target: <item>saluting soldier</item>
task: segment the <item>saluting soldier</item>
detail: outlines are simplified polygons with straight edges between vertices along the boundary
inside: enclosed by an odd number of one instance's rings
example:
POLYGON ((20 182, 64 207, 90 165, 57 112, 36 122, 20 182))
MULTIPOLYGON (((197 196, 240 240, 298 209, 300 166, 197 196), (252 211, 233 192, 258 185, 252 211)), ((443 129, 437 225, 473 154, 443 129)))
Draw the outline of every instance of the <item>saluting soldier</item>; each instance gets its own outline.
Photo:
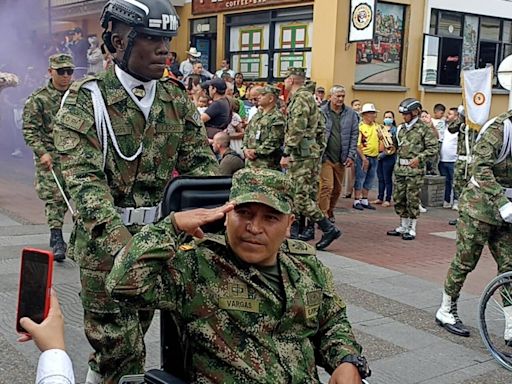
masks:
POLYGON ((395 138, 397 151, 397 159, 394 170, 395 180, 395 189, 393 195, 395 212, 400 216, 400 226, 386 233, 391 236, 401 236, 403 240, 414 240, 416 236, 416 230, 417 220, 420 214, 419 208, 421 203, 420 194, 425 172, 425 161, 438 152, 438 142, 432 130, 419 119, 422 107, 418 100, 411 98, 407 98, 400 103, 399 110, 405 122, 397 128, 397 133, 395 138))
POLYGON ((45 86, 37 90, 28 98, 23 111, 23 126, 22 130, 26 143, 34 152, 35 172, 34 185, 39 198, 45 202, 45 213, 50 232, 50 247, 52 247, 55 261, 62 262, 65 258, 67 246, 63 238, 62 229, 65 215, 68 209, 66 202, 54 178, 52 170, 65 192, 65 184, 61 173, 59 157, 55 150, 53 129, 54 119, 60 107, 62 97, 71 85, 75 65, 70 54, 56 54, 49 57, 49 65, 48 72, 51 78, 45 86))
POLYGON ((55 146, 61 157, 63 173, 70 193, 76 204, 78 215, 73 231, 73 256, 80 266, 85 333, 94 351, 90 358, 86 383, 117 383, 123 375, 144 372, 145 350, 143 337, 151 322, 152 311, 137 311, 120 306, 105 292, 105 280, 112 267, 116 255, 144 225, 160 220, 160 205, 165 187, 171 177, 173 169, 184 175, 216 175, 218 165, 208 143, 204 126, 196 109, 180 82, 170 79, 162 79, 171 38, 177 34, 179 20, 174 8, 168 0, 109 0, 103 9, 101 23, 105 30, 103 36, 105 43, 114 56, 115 66, 108 71, 73 84, 58 115, 54 131, 55 146))
MULTIPOLYGON (((487 244, 497 265, 499 274, 512 271, 512 109, 490 121, 482 128, 472 154, 471 173, 470 181, 463 190, 459 200, 459 220, 457 224, 457 251, 446 276, 441 306, 436 314, 436 322, 450 332, 457 335, 468 337, 470 333, 458 316, 457 302, 466 277, 476 266, 482 253, 483 247, 487 244)), ((504 338, 507 345, 512 345, 512 303, 509 295, 503 295, 505 324, 504 338)))
POLYGON ((258 102, 259 106, 259 110, 250 121, 245 130, 243 144, 246 166, 252 168, 266 168, 280 170, 280 161, 282 152, 281 148, 284 142, 285 128, 285 117, 277 107, 277 104, 280 93, 280 88, 268 85, 258 90, 259 94, 258 102))
MULTIPOLYGON (((305 87, 305 68, 290 68, 285 79, 285 86, 290 95, 287 110, 287 124, 285 133, 284 152, 280 163, 282 167, 289 169, 289 175, 295 187, 295 206, 297 215, 307 218, 314 234, 314 224, 317 223, 324 235, 316 245, 317 249, 322 250, 328 247, 333 241, 341 236, 341 231, 332 223, 328 219, 318 206, 316 196, 318 189, 321 161, 321 157, 326 146, 325 131, 325 121, 311 91, 312 87, 305 87)), ((292 237, 298 237, 298 224, 294 223, 295 228, 292 228, 292 237)))

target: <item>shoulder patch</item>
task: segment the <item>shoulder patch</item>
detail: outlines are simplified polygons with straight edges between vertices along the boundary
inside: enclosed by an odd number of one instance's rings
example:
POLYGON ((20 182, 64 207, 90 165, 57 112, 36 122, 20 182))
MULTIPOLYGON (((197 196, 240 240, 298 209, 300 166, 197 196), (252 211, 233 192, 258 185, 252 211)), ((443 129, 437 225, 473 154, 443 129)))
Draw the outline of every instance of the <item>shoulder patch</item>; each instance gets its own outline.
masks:
POLYGON ((74 92, 77 93, 80 88, 86 83, 98 79, 94 76, 87 76, 77 81, 75 81, 70 85, 69 90, 70 92, 74 92))
POLYGON ((86 133, 88 129, 92 124, 87 124, 86 120, 79 117, 78 116, 67 113, 67 114, 63 115, 60 121, 63 125, 75 131, 81 132, 82 133, 86 133))
POLYGON ((315 256, 316 255, 316 251, 314 247, 307 243, 299 240, 288 239, 286 240, 287 246, 289 251, 294 254, 305 255, 315 256))
POLYGON ((186 89, 183 83, 180 81, 171 77, 167 78, 163 78, 159 81, 161 81, 165 83, 172 84, 176 86, 181 89, 181 90, 186 91, 186 89))
POLYGON ((192 244, 188 243, 187 244, 183 244, 178 247, 179 250, 182 251, 189 251, 195 248, 192 244))
POLYGON ((80 138, 77 133, 70 130, 59 130, 54 133, 54 144, 56 149, 61 152, 65 152, 75 148, 80 142, 80 138))
POLYGON ((196 240, 195 243, 196 245, 203 244, 209 242, 211 242, 219 244, 226 246, 225 234, 214 234, 208 233, 201 239, 196 240))

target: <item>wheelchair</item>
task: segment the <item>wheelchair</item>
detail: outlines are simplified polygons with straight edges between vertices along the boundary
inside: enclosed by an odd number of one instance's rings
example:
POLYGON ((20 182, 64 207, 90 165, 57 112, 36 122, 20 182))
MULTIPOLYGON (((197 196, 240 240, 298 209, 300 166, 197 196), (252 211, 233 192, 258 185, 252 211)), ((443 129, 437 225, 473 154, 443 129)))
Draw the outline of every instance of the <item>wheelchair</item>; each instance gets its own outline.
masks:
MULTIPOLYGON (((231 177, 220 176, 206 177, 198 177, 180 176, 171 180, 165 189, 162 204, 162 218, 173 212, 201 208, 212 208, 220 206, 228 201, 231 187, 231 177)), ((161 311, 160 318, 161 344, 161 369, 153 369, 148 371, 143 375, 129 375, 122 377, 118 384, 185 384, 187 376, 185 370, 187 358, 186 349, 186 341, 180 331, 179 323, 169 311, 161 311)), ((213 233, 223 231, 223 220, 202 227, 203 231, 213 233)))
POLYGON ((512 272, 507 272, 497 276, 488 283, 481 296, 479 306, 478 326, 481 337, 487 349, 492 356, 500 365, 512 372, 512 342, 509 346, 504 339, 504 334, 507 317, 510 324, 512 320, 512 272))

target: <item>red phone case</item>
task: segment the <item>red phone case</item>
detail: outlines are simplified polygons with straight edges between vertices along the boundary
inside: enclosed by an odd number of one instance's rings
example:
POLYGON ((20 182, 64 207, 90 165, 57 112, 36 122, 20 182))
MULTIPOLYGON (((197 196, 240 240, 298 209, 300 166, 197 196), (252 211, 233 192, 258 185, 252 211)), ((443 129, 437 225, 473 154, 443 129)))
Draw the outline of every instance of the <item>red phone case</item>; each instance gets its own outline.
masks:
POLYGON ((50 296, 52 284, 53 268, 53 261, 54 257, 52 252, 44 250, 33 248, 23 248, 21 261, 19 282, 18 289, 18 298, 16 316, 16 331, 21 334, 26 334, 19 324, 19 310, 21 298, 22 286, 21 287, 23 274, 22 271, 24 264, 24 257, 26 253, 34 253, 42 255, 48 259, 48 272, 46 278, 47 283, 46 290, 43 319, 45 319, 48 315, 50 307, 50 296))

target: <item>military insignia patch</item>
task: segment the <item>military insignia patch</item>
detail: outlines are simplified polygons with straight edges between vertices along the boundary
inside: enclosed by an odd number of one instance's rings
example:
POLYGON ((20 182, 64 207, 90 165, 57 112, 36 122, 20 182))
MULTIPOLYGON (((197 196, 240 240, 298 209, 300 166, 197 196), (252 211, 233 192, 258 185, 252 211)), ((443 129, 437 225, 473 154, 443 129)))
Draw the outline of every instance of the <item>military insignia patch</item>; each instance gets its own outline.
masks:
POLYGON ((62 119, 62 123, 68 127, 74 129, 72 130, 81 131, 82 127, 84 124, 84 120, 76 116, 69 114, 65 114, 62 119))
POLYGON ((80 138, 78 134, 74 132, 70 131, 57 131, 55 133, 54 140, 55 146, 58 151, 67 151, 72 149, 76 147, 80 142, 80 138))
POLYGON ((194 247, 192 245, 188 244, 183 244, 179 246, 179 250, 184 251, 188 251, 193 249, 194 247))
POLYGON ((228 291, 227 295, 230 297, 243 298, 248 298, 248 289, 246 284, 237 282, 238 283, 229 283, 228 286, 228 291))

